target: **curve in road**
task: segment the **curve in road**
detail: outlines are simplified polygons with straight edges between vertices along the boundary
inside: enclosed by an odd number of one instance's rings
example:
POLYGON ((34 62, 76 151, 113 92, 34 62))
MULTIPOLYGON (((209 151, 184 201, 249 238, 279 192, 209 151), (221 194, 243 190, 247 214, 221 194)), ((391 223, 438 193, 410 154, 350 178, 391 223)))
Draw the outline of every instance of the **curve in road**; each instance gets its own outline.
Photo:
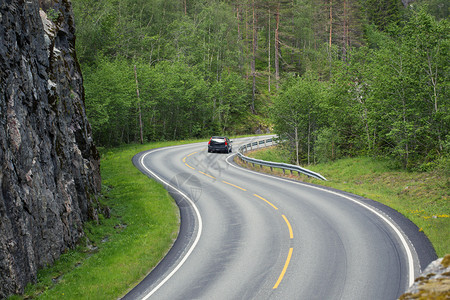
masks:
POLYGON ((421 263, 425 265, 436 256, 427 239, 414 231, 415 226, 391 210, 370 200, 356 197, 346 193, 249 171, 236 166, 231 160, 232 156, 206 153, 206 143, 201 143, 174 147, 157 149, 136 155, 133 161, 142 171, 165 185, 180 207, 181 223, 179 237, 163 261, 137 286, 126 295, 123 299, 147 299, 152 296, 157 299, 396 299, 411 284, 413 279, 419 272, 421 263))

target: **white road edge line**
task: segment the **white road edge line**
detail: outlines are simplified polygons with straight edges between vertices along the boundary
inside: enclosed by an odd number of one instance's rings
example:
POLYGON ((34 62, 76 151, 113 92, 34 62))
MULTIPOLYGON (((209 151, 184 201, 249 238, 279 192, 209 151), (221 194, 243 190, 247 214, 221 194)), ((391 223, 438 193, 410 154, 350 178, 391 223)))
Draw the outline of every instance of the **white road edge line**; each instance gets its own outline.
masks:
POLYGON ((290 182, 295 184, 304 186, 327 192, 344 198, 353 202, 365 208, 373 213, 383 220, 387 224, 392 228, 399 238, 404 248, 407 255, 408 263, 408 287, 412 286, 415 280, 414 273, 414 262, 412 253, 410 248, 402 233, 400 231, 393 223, 380 213, 373 208, 367 205, 362 203, 355 199, 345 195, 332 191, 318 187, 304 184, 300 182, 296 182, 279 177, 265 174, 249 170, 242 167, 238 167, 229 162, 229 159, 237 154, 232 154, 226 158, 226 162, 233 167, 239 169, 252 173, 258 174, 262 176, 273 178, 283 181, 290 182))
POLYGON ((202 233, 202 219, 198 209, 194 202, 185 194, 171 185, 165 181, 144 165, 143 161, 146 156, 151 153, 162 150, 166 150, 170 148, 180 147, 176 146, 174 147, 170 147, 157 149, 146 153, 141 157, 139 161, 141 166, 149 173, 154 177, 161 182, 177 191, 186 199, 187 199, 192 206, 196 214, 198 220, 199 226, 198 232, 194 242, 188 251, 179 263, 157 286, 142 298, 142 300, 145 300, 149 298, 162 286, 179 270, 191 254, 196 246, 199 240, 202 233))

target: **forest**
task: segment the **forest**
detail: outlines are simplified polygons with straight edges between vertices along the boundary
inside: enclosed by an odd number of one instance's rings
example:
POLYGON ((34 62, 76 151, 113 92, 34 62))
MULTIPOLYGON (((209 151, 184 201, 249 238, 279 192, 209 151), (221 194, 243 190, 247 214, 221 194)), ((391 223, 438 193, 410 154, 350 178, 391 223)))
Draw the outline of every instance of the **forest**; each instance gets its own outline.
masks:
MULTIPOLYGON (((374 155, 392 158, 398 166, 406 169, 425 170, 434 166, 439 160, 448 159, 450 150, 449 37, 448 1, 441 0, 196 0, 72 0, 77 36, 77 55, 83 72, 86 108, 96 144, 104 148, 128 143, 203 138, 219 134, 229 135, 274 132, 287 142, 293 163, 309 164, 360 155, 374 155)), ((50 18, 58 18, 57 13, 49 11, 50 18)))

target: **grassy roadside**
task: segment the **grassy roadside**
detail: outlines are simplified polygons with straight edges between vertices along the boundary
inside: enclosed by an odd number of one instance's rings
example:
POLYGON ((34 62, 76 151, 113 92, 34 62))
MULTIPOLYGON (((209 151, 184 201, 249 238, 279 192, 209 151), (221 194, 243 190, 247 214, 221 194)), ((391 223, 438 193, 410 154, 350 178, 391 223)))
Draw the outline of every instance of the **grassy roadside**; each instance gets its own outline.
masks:
MULTIPOLYGON (((444 170, 438 170, 430 172, 410 172, 392 169, 388 161, 367 157, 342 159, 328 164, 319 164, 306 167, 326 177, 328 181, 321 181, 304 176, 300 176, 300 180, 331 187, 346 191, 372 199, 394 208, 408 218, 418 226, 420 231, 424 231, 432 243, 439 257, 450 253, 450 185, 449 166, 444 170)), ((274 148, 268 148, 252 152, 247 155, 255 158, 270 161, 284 162, 285 155, 274 148)), ((274 170, 281 176, 281 170, 274 170)), ((271 172, 267 167, 264 172, 271 172)), ((299 178, 296 173, 294 177, 299 178)), ((260 170, 259 166, 255 169, 260 170)))
POLYGON ((100 224, 89 223, 85 225, 86 238, 78 248, 62 255, 60 259, 52 266, 39 272, 37 284, 29 285, 24 296, 14 296, 10 299, 34 298, 45 299, 116 299, 137 283, 157 264, 170 248, 177 235, 179 226, 179 211, 173 200, 162 185, 150 179, 133 166, 131 159, 135 154, 148 149, 187 143, 181 142, 154 143, 146 145, 131 145, 106 151, 102 156, 101 165, 103 196, 101 202, 109 206, 111 210, 111 218, 100 217, 100 224))

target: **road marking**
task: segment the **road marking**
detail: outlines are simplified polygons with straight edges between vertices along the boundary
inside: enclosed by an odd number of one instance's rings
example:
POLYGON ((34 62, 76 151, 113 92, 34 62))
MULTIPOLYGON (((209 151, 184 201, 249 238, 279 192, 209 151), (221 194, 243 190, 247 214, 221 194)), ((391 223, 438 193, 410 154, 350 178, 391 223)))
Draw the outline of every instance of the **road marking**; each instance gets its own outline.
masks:
POLYGON ((194 170, 195 170, 195 168, 191 166, 186 163, 185 164, 186 166, 194 170))
POLYGON ((187 164, 186 163, 186 161, 187 157, 188 157, 197 153, 199 152, 194 152, 186 156, 182 159, 183 163, 185 163, 186 165, 192 169, 195 169, 193 168, 187 164))
POLYGON ((290 262, 290 260, 292 256, 293 249, 292 246, 289 250, 288 256, 285 263, 284 267, 278 279, 273 288, 273 289, 277 289, 283 278, 285 274, 287 269, 290 262))
POLYGON ((221 181, 224 183, 232 186, 241 190, 246 191, 247 191, 247 190, 243 188, 228 182, 224 181, 221 181))
POLYGON ((293 231, 289 221, 288 220, 285 215, 282 215, 282 216, 284 219, 288 227, 290 236, 290 239, 293 239, 293 231))
MULTIPOLYGON (((314 189, 319 190, 332 194, 336 195, 351 201, 365 208, 383 220, 388 226, 392 228, 400 240, 402 245, 405 250, 407 258, 408 264, 408 288, 413 284, 415 279, 414 272, 414 261, 412 251, 408 243, 403 235, 397 226, 386 217, 371 206, 363 203, 353 198, 337 192, 332 191, 322 188, 315 186, 307 185, 300 182, 296 182, 275 176, 249 170, 239 166, 236 166, 227 160, 237 154, 233 154, 228 156, 226 160, 227 164, 235 168, 242 170, 246 172, 257 174, 261 176, 268 177, 277 180, 288 182, 292 184, 300 185, 306 187, 314 189)), ((410 245, 414 248, 412 244, 410 245)))
POLYGON ((264 198, 256 194, 254 194, 254 196, 264 201, 270 205, 275 209, 278 210, 278 208, 270 202, 264 198))
POLYGON ((193 201, 185 194, 181 191, 177 189, 169 183, 165 181, 148 168, 144 163, 144 159, 148 154, 170 148, 176 148, 181 146, 174 146, 176 147, 161 148, 156 150, 150 151, 144 154, 139 161, 141 166, 150 174, 159 181, 168 186, 176 190, 186 199, 187 199, 190 204, 194 210, 197 217, 198 223, 198 228, 197 235, 192 245, 189 249, 185 255, 178 264, 158 285, 152 290, 143 297, 142 300, 146 300, 151 296, 162 286, 178 271, 188 258, 191 254, 198 243, 200 239, 202 232, 202 219, 199 211, 197 207, 193 201))
POLYGON ((217 179, 213 176, 208 174, 201 171, 197 171, 200 173, 204 175, 213 179, 217 179))

